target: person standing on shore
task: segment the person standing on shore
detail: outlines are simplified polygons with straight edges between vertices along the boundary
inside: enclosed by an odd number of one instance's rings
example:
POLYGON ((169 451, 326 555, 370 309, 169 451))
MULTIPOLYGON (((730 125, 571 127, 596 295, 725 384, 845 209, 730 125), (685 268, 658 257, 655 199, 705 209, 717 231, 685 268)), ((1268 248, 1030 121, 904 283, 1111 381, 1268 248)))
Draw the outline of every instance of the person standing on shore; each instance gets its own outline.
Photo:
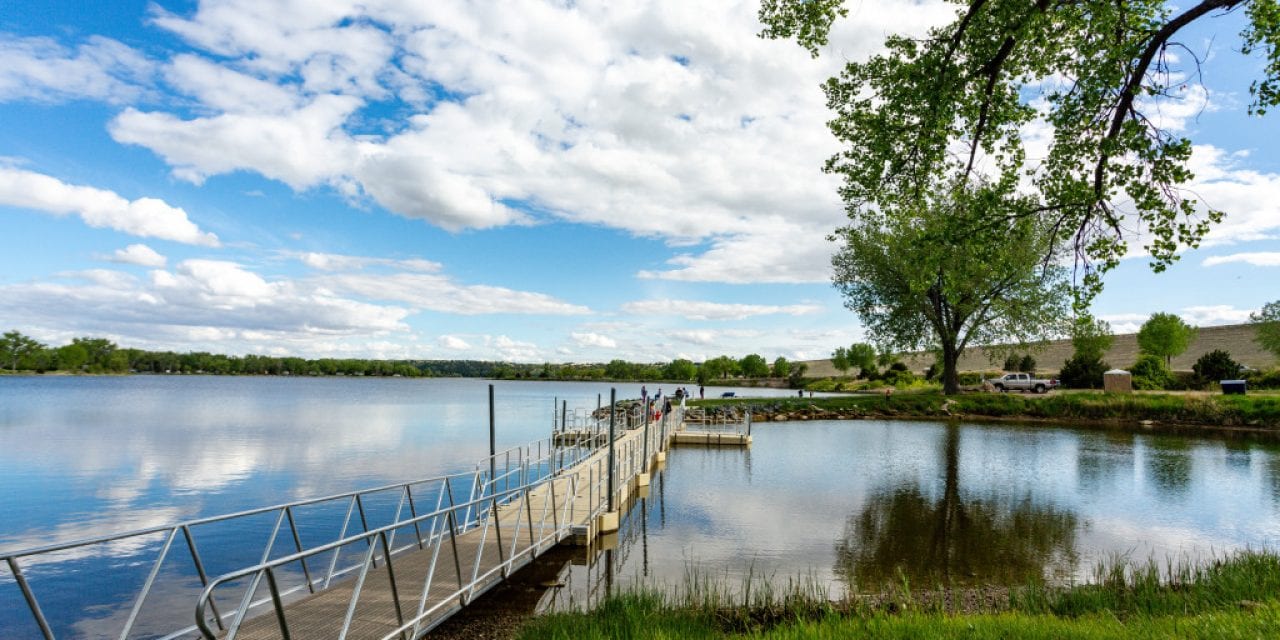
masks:
POLYGON ((699 391, 700 399, 705 399, 705 387, 702 385, 699 386, 699 391))

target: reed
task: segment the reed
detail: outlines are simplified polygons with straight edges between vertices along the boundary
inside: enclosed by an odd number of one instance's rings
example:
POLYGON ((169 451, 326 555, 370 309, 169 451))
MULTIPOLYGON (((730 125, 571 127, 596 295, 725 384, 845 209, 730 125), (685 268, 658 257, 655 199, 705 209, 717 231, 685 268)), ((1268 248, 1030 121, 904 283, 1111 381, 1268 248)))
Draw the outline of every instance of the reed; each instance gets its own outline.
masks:
POLYGON ((817 580, 797 579, 775 587, 753 576, 737 587, 701 572, 686 573, 684 587, 668 594, 639 587, 610 598, 590 612, 553 614, 536 618, 518 632, 521 639, 576 639, 758 638, 773 640, 815 640, 841 638, 1086 638, 1263 638, 1280 636, 1280 556, 1270 551, 1246 551, 1205 562, 1177 561, 1135 563, 1116 557, 1100 564, 1090 584, 1062 587, 1034 584, 1013 589, 1006 610, 956 614, 936 608, 915 607, 910 585, 904 584, 880 598, 831 602, 817 580))

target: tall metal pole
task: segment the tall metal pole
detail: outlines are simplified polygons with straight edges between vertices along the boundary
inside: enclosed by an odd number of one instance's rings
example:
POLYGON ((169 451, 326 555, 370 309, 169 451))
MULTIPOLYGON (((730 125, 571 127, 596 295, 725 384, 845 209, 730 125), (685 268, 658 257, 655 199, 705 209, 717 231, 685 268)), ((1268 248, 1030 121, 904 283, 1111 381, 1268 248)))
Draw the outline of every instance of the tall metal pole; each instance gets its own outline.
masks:
POLYGON ((644 473, 648 473, 650 470, 651 459, 649 455, 649 418, 651 413, 647 408, 646 410, 643 437, 644 438, 643 455, 644 473))
MULTIPOLYGON (((489 413, 489 439, 490 461, 490 473, 489 480, 491 484, 495 482, 496 474, 496 449, 495 426, 494 391, 494 384, 489 384, 488 389, 489 413)), ((491 490, 497 490, 495 485, 491 490)))
POLYGON ((561 428, 562 430, 566 429, 567 409, 567 400, 562 400, 561 421, 561 428))
POLYGON ((611 387, 611 398, 609 430, 608 473, 607 488, 608 492, 607 499, 607 510, 612 513, 615 509, 614 503, 615 487, 615 423, 616 389, 611 387))

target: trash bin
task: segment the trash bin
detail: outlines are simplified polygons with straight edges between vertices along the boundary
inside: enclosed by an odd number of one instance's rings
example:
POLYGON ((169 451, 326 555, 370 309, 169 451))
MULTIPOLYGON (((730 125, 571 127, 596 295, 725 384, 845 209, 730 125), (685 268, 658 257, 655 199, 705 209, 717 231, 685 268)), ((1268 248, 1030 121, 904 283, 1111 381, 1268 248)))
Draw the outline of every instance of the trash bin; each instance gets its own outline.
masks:
POLYGON ((1221 380, 1220 383, 1223 395, 1246 395, 1246 380, 1221 380))

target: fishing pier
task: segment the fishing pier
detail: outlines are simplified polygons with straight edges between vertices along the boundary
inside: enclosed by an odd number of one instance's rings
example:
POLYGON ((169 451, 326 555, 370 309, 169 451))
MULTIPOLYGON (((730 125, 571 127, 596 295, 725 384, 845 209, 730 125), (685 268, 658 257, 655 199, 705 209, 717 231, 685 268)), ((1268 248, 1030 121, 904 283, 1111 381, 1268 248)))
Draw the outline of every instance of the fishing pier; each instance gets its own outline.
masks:
POLYGON ((6 631, 6 637, 108 636, 121 638, 290 639, 408 639, 422 636, 548 550, 560 544, 587 545, 616 531, 632 503, 646 494, 652 473, 661 469, 672 446, 750 446, 750 417, 694 417, 678 405, 661 414, 651 402, 620 405, 612 399, 608 409, 570 411, 562 403, 548 438, 500 452, 494 449, 492 395, 490 386, 490 456, 476 464, 472 471, 316 498, 201 519, 0 554, 0 606, 28 609, 30 628, 6 631), (85 556, 95 549, 146 544, 157 548, 146 578, 118 616, 103 618, 86 632, 82 612, 56 610, 43 604, 53 599, 23 573, 23 568, 85 556), (260 522, 271 532, 263 539, 237 541, 255 560, 231 570, 211 571, 200 551, 200 543, 248 521, 260 522))

